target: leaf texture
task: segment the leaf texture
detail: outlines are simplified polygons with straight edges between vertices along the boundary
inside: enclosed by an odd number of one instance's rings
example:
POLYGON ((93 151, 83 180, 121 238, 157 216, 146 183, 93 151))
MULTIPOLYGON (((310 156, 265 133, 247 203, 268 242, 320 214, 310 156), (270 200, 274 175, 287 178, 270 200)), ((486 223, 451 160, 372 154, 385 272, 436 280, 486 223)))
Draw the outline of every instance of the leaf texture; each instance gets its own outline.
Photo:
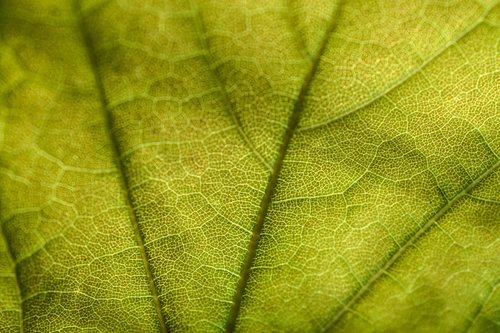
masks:
POLYGON ((264 1, 176 0, 3 0, 0 4, 0 300, 0 331, 18 332, 497 332, 500 328, 500 132, 498 55, 500 6, 496 0, 435 1, 281 0, 264 1))

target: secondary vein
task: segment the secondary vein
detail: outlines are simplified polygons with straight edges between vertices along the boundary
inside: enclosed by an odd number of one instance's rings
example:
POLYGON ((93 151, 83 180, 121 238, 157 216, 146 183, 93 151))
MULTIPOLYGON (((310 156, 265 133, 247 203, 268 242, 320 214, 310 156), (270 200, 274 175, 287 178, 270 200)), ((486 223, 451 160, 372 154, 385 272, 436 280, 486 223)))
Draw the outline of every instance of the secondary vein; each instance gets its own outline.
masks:
POLYGON ((468 333, 475 323, 480 316, 483 311, 485 306, 486 306, 493 296, 500 285, 500 283, 495 284, 497 285, 492 286, 490 292, 489 290, 488 294, 483 300, 480 305, 476 310, 472 317, 467 323, 464 329, 463 333, 468 333))
POLYGON ((325 326, 321 331, 324 332, 331 330, 334 325, 341 319, 343 315, 357 303, 372 287, 385 272, 413 245, 422 236, 443 216, 447 213, 456 202, 466 195, 476 186, 489 175, 491 174, 500 167, 500 160, 496 162, 458 193, 443 206, 421 227, 395 252, 393 253, 381 268, 376 271, 358 291, 349 298, 346 303, 333 317, 325 326))
POLYGON ((195 27, 200 44, 205 52, 204 59, 208 67, 212 79, 217 85, 220 91, 225 110, 236 127, 238 133, 247 146, 263 166, 270 171, 272 171, 272 167, 258 151, 246 134, 243 129, 241 122, 238 118, 230 102, 226 88, 220 79, 220 74, 214 66, 214 60, 205 37, 206 29, 200 15, 200 11, 195 0, 190 1, 191 8, 195 13, 194 19, 195 27))
POLYGON ((160 332, 167 333, 168 331, 165 318, 162 311, 157 289, 156 288, 149 261, 149 257, 145 248, 143 236, 140 230, 137 217, 132 202, 129 180, 126 175, 125 167, 121 158, 121 152, 118 140, 113 130, 113 121, 106 95, 102 79, 98 70, 96 54, 91 38, 90 34, 84 22, 82 11, 79 0, 74 0, 74 9, 78 25, 87 54, 94 77, 102 112, 105 120, 106 132, 108 134, 114 159, 117 166, 121 184, 124 191, 126 204, 137 245, 140 252, 152 298, 158 318, 160 332))
POLYGON ((240 273, 240 277, 234 299, 229 318, 226 324, 226 332, 235 332, 237 321, 240 312, 244 294, 246 289, 257 250, 260 237, 264 224, 276 187, 283 164, 285 158, 291 141, 295 133, 311 84, 319 66, 320 60, 325 51, 332 33, 335 28, 340 10, 340 4, 338 4, 332 14, 332 20, 329 27, 326 31, 318 51, 312 59, 308 71, 304 77, 302 85, 291 114, 289 118, 287 128, 285 132, 279 152, 268 181, 264 195, 261 202, 256 222, 254 226, 251 239, 247 249, 247 255, 240 273))
POLYGON ((494 6, 488 7, 480 17, 472 24, 458 34, 454 38, 437 50, 429 57, 415 67, 405 75, 396 80, 385 89, 375 96, 367 100, 360 105, 356 106, 347 110, 332 118, 313 124, 298 129, 299 132, 303 132, 323 127, 333 123, 354 113, 374 103, 402 85, 424 69, 442 54, 476 29, 485 21, 486 17, 496 6, 495 4, 494 6))

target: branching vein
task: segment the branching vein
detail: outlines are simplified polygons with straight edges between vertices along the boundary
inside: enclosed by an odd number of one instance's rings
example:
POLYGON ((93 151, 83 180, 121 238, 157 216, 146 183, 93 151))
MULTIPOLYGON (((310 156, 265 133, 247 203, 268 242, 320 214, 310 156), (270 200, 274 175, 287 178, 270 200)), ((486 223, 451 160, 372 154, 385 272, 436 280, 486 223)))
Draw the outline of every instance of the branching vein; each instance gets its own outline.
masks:
POLYGON ((369 99, 360 105, 354 107, 345 111, 334 117, 318 123, 303 127, 297 130, 300 132, 311 130, 325 126, 326 126, 350 115, 372 104, 387 95, 400 86, 422 71, 423 69, 451 47, 457 44, 461 40, 478 28, 485 20, 486 16, 497 6, 491 6, 473 23, 467 28, 458 34, 454 38, 437 50, 430 56, 421 63, 406 74, 395 81, 385 89, 375 96, 369 99))
POLYGON ((465 196, 488 176, 500 167, 500 160, 497 160, 497 162, 487 169, 478 177, 467 185, 464 189, 457 194, 442 207, 416 232, 394 253, 390 256, 383 266, 375 272, 361 288, 347 300, 347 302, 333 317, 324 328, 322 332, 330 331, 333 327, 342 317, 349 310, 360 300, 389 269, 410 247, 414 245, 419 238, 423 235, 443 216, 451 209, 458 200, 465 196))
POLYGON ((335 11, 332 15, 332 20, 330 25, 324 36, 319 50, 313 59, 303 81, 300 91, 289 119, 288 123, 277 158, 267 184, 264 196, 261 202, 260 208, 249 245, 248 244, 247 256, 240 273, 240 277, 237 289, 233 300, 233 304, 229 319, 226 325, 226 332, 234 332, 240 311, 244 293, 249 279, 252 265, 255 258, 260 237, 269 208, 288 149, 293 136, 294 136, 305 102, 305 100, 325 49, 336 24, 340 6, 337 6, 335 11))
POLYGON ((116 163, 122 187, 125 193, 125 198, 129 213, 129 215, 135 237, 143 262, 152 298, 154 303, 158 318, 160 331, 164 333, 168 332, 165 319, 161 307, 156 287, 154 281, 149 261, 149 257, 144 246, 144 240, 136 217, 131 198, 130 186, 126 174, 124 165, 120 157, 121 155, 119 144, 113 129, 113 122, 102 80, 99 73, 97 65, 96 53, 88 30, 84 22, 82 12, 79 1, 75 0, 74 5, 76 15, 79 27, 93 73, 94 75, 96 87, 98 93, 107 131, 116 163))
POLYGON ((219 78, 220 74, 214 66, 214 61, 206 39, 206 29, 201 18, 199 9, 196 3, 196 0, 191 0, 191 9, 195 12, 194 21, 197 32, 197 36, 199 36, 199 42, 204 50, 204 58, 211 74, 212 80, 216 83, 219 88, 226 112, 227 112, 231 120, 235 125, 239 135, 254 155, 264 167, 270 171, 272 171, 272 167, 258 151, 255 146, 248 137, 244 131, 242 125, 231 104, 228 94, 224 85, 219 78))
POLYGON ((464 333, 466 333, 470 331, 474 324, 481 314, 483 312, 484 308, 491 299, 497 290, 500 284, 497 284, 493 286, 492 287, 488 294, 481 303, 479 307, 476 310, 472 317, 468 322, 464 330, 464 333))

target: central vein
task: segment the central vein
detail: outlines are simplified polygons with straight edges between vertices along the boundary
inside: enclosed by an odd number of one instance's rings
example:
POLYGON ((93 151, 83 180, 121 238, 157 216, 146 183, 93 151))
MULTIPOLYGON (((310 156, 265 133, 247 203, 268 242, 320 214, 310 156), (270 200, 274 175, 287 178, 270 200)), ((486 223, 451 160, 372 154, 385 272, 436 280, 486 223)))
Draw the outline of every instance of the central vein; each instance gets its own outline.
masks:
POLYGON ((94 76, 100 104, 103 114, 111 147, 118 169, 119 178, 125 195, 124 197, 128 211, 135 239, 143 262, 147 280, 151 294, 152 299, 158 319, 159 331, 162 333, 168 333, 165 317, 162 311, 158 293, 154 280, 150 264, 150 259, 145 247, 143 238, 135 212, 130 194, 130 186, 126 174, 125 167, 121 158, 120 146, 116 137, 113 131, 112 117, 109 108, 102 79, 98 71, 97 64, 96 53, 91 38, 84 21, 79 1, 75 0, 74 5, 74 10, 76 14, 78 24, 94 76))
POLYGON ((334 11, 330 25, 325 33, 318 51, 313 57, 303 81, 299 94, 292 110, 277 158, 275 162, 266 187, 265 193, 262 199, 255 226, 254 226, 251 239, 248 246, 246 259, 240 273, 240 277, 234 298, 228 322, 226 324, 226 332, 234 332, 236 325, 246 287, 250 276, 250 272, 255 258, 260 237, 276 187, 283 164, 285 158, 291 141, 295 133, 305 102, 306 97, 310 89, 311 84, 319 66, 320 60, 325 51, 327 45, 331 35, 336 25, 339 10, 337 6, 334 11))

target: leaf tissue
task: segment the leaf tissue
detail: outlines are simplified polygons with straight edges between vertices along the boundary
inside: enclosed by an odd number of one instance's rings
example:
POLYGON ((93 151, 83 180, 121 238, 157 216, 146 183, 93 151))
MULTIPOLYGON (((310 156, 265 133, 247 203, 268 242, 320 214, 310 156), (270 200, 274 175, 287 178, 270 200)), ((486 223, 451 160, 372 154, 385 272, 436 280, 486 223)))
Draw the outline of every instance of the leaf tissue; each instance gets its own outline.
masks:
POLYGON ((500 5, 498 0, 344 0, 0 0, 0 332, 500 332, 500 5))

